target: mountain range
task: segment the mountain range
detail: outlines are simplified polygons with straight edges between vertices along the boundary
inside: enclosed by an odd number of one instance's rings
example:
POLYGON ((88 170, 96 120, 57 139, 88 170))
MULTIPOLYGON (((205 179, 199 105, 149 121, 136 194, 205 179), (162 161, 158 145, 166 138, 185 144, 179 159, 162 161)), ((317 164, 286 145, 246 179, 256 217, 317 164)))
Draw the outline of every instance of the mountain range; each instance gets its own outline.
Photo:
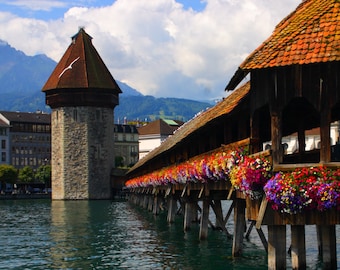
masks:
MULTIPOLYGON (((0 40, 0 110, 5 111, 17 111, 30 112, 41 111, 50 112, 50 108, 45 103, 45 95, 41 90, 44 84, 51 74, 57 63, 53 60, 42 54, 33 56, 29 56, 18 50, 12 47, 6 42, 0 40)), ((161 118, 167 118, 177 120, 187 121, 200 111, 212 106, 210 102, 204 102, 186 99, 172 98, 158 98, 151 96, 142 94, 137 90, 122 82, 116 80, 123 93, 119 97, 119 104, 114 110, 115 122, 121 122, 125 120, 132 121, 151 121, 161 118)))

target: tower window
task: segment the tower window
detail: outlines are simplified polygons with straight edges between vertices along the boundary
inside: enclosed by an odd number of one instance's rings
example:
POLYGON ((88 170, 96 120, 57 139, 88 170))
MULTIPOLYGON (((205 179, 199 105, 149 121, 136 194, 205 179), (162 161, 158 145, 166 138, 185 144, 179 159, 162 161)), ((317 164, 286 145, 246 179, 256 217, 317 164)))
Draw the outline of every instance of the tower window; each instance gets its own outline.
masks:
POLYGON ((78 116, 76 108, 74 111, 73 109, 73 119, 76 123, 78 120, 78 116))

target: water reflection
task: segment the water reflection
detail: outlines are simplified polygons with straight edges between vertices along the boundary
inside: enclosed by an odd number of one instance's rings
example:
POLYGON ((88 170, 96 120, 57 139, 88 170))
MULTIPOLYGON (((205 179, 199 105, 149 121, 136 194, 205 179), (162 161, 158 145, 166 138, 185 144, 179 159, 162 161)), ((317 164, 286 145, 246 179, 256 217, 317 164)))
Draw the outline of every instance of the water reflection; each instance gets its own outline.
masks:
POLYGON ((114 205, 107 201, 53 201, 51 205, 51 227, 50 234, 53 244, 50 249, 50 267, 61 269, 108 269, 142 269, 161 268, 163 264, 163 258, 166 258, 165 253, 157 238, 157 234, 143 218, 140 214, 132 212, 125 203, 115 203, 114 205))
POLYGON ((88 269, 91 268, 91 261, 87 259, 91 257, 92 252, 90 243, 92 234, 90 226, 90 220, 89 201, 52 201, 51 206, 51 224, 50 235, 52 243, 50 250, 50 257, 51 263, 50 267, 60 269, 79 267, 79 262, 81 262, 80 266, 88 269))

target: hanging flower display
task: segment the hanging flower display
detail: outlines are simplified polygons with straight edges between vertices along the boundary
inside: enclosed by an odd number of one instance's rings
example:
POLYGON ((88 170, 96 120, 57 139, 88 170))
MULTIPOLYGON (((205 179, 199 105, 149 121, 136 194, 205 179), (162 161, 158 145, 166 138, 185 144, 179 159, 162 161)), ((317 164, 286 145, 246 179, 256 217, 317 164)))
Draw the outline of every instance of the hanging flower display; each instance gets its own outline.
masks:
POLYGON ((234 188, 243 192, 246 196, 250 196, 253 200, 262 197, 263 193, 263 188, 266 183, 271 176, 271 171, 272 169, 271 164, 268 159, 259 157, 255 158, 245 156, 242 161, 231 169, 230 174, 230 180, 234 188))
POLYGON ((208 181, 230 181, 234 189, 240 191, 244 194, 252 199, 257 199, 261 197, 265 194, 267 200, 270 202, 273 209, 285 213, 294 214, 299 213, 305 210, 313 210, 324 211, 336 207, 340 207, 340 169, 331 169, 324 167, 301 168, 287 173, 279 172, 272 176, 272 169, 270 161, 264 157, 255 157, 247 156, 246 150, 240 149, 236 151, 223 151, 202 156, 191 159, 178 165, 170 166, 136 178, 131 179, 126 182, 126 187, 131 188, 157 186, 172 184, 201 183, 205 183, 208 181))
POLYGON ((126 187, 143 187, 165 185, 169 184, 204 183, 211 181, 230 180, 234 188, 241 191, 248 196, 255 198, 263 194, 263 187, 266 182, 270 178, 271 166, 270 162, 265 158, 252 158, 246 155, 247 151, 243 149, 236 150, 222 151, 197 157, 188 161, 175 166, 170 166, 162 169, 130 180, 126 182, 126 187))
POLYGON ((340 205, 340 169, 332 170, 323 166, 317 167, 297 169, 292 172, 286 173, 279 172, 268 181, 264 188, 267 200, 271 203, 273 209, 278 210, 284 213, 294 214, 299 213, 305 210, 314 210, 323 211, 340 205))

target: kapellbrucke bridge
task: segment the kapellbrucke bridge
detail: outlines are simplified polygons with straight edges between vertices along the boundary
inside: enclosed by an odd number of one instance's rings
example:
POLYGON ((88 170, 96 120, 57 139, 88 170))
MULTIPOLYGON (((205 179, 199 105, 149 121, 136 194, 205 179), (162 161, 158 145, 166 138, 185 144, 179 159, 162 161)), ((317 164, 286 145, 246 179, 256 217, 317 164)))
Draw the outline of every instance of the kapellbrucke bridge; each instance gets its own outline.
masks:
POLYGON ((173 135, 142 159, 128 172, 126 185, 130 201, 148 208, 156 214, 165 206, 168 213, 168 221, 172 223, 175 213, 182 209, 184 215, 184 229, 188 230, 193 221, 200 221, 200 240, 208 237, 208 226, 218 227, 227 232, 225 225, 230 215, 234 213, 233 256, 241 255, 243 238, 255 227, 268 254, 268 269, 286 269, 286 250, 290 249, 293 269, 306 269, 305 225, 315 225, 318 236, 318 247, 325 269, 337 269, 336 233, 335 226, 340 222, 339 206, 340 202, 339 161, 335 154, 338 150, 338 141, 331 143, 330 126, 340 120, 340 2, 336 0, 305 0, 290 14, 279 23, 270 37, 244 60, 226 85, 226 91, 232 91, 230 95, 215 106, 200 114, 177 130, 173 135), (319 131, 320 147, 306 152, 306 133, 311 129, 319 131), (289 154, 284 153, 282 137, 294 134, 299 146, 296 152, 289 154), (222 200, 232 200, 231 206, 224 217, 221 204, 222 200), (210 207, 216 216, 216 224, 212 223, 208 218, 210 207), (291 244, 287 244, 287 224, 291 229, 291 244), (272 149, 264 150, 263 143, 269 141, 272 149), (262 226, 268 226, 267 238, 263 233, 262 226), (242 84, 247 75, 251 75, 249 82, 242 84), (251 222, 245 234, 246 220, 251 222))

